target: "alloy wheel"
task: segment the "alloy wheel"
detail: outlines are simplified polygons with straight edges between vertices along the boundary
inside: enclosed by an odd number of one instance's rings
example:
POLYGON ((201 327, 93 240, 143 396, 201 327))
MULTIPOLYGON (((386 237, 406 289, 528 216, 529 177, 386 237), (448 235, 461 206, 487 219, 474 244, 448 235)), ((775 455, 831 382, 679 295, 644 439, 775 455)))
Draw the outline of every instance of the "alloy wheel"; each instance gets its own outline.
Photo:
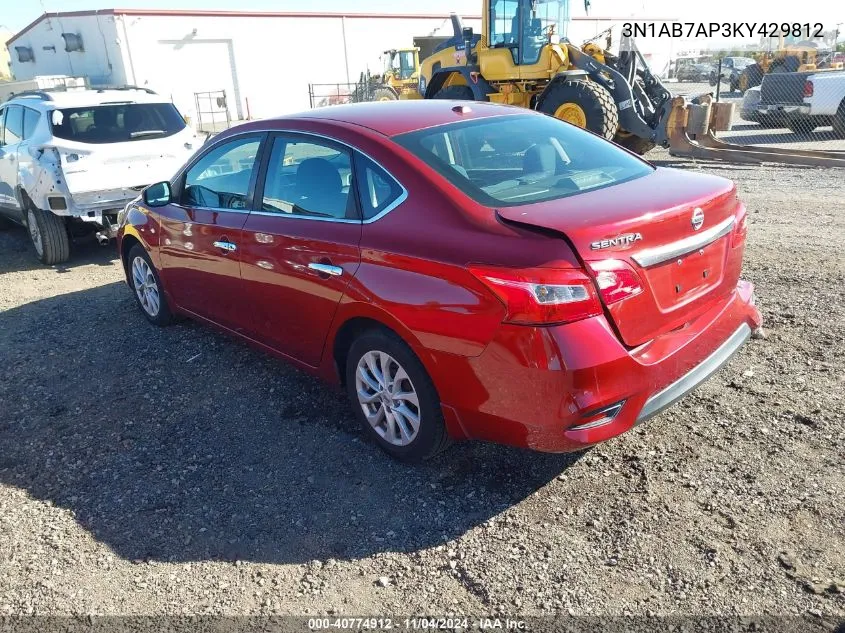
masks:
POLYGON ((39 257, 43 256, 43 242, 39 226, 34 213, 30 208, 27 213, 27 224, 31 239, 39 257))
POLYGON ((135 291, 141 306, 148 315, 153 318, 158 315, 160 307, 160 292, 155 277, 151 268, 147 262, 143 257, 137 256, 132 263, 132 274, 135 291))
POLYGON ((359 359, 356 371, 356 390, 359 403, 369 423, 379 436, 389 443, 396 446, 406 446, 414 440, 419 432, 421 415, 418 396, 408 374, 395 358, 382 351, 369 351, 359 359))

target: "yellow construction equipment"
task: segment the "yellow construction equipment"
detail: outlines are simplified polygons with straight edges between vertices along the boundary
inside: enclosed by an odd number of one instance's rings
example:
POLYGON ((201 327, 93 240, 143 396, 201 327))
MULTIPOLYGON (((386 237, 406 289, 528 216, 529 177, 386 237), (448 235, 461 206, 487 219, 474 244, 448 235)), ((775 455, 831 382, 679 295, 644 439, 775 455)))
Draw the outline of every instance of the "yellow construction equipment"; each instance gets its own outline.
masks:
POLYGON ((420 66, 419 61, 419 48, 409 48, 405 49, 393 49, 384 51, 382 58, 385 65, 381 79, 381 85, 374 90, 373 99, 377 101, 388 101, 400 99, 408 99, 421 98, 417 90, 420 66))
POLYGON ((665 125, 671 95, 652 72, 631 38, 622 37, 618 57, 593 40, 578 47, 559 37, 568 18, 567 0, 482 0, 482 33, 476 36, 470 28, 462 28, 459 19, 453 17, 454 36, 420 64, 419 92, 423 97, 489 101, 536 109, 589 130, 641 154, 658 144, 666 144, 665 125))
MULTIPOLYGON (((453 35, 420 64, 418 93, 422 98, 488 101, 533 109, 577 125, 642 155, 656 145, 667 147, 672 155, 740 162, 773 162, 820 166, 845 166, 845 153, 765 148, 723 143, 713 133, 730 129, 734 103, 713 103, 709 94, 689 102, 682 97, 673 97, 651 70, 631 38, 622 37, 618 56, 610 53, 610 34, 604 47, 594 39, 578 47, 559 37, 568 18, 567 0, 482 0, 482 34, 475 34, 471 28, 463 28, 459 17, 452 15, 453 35)), ((520 139, 496 139, 521 152, 520 139)))

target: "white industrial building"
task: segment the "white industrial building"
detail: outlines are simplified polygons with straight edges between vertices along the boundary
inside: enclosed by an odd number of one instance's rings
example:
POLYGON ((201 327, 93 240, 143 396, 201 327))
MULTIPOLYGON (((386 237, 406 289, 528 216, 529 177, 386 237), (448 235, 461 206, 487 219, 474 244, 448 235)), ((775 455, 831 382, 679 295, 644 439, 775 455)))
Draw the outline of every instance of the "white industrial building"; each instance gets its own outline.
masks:
MULTIPOLYGON (((363 71, 381 74, 383 50, 411 47, 416 37, 453 35, 449 15, 365 13, 265 12, 190 10, 105 9, 99 10, 45 13, 7 41, 11 67, 15 80, 61 75, 86 78, 92 86, 141 86, 170 97, 185 117, 208 128, 209 118, 221 119, 225 110, 232 121, 285 114, 310 108, 309 84, 347 84, 357 82, 363 71), (226 101, 216 99, 225 90, 226 101)), ((576 44, 614 25, 618 26, 625 17, 588 17, 574 14, 565 34, 576 44)), ((668 60, 665 41, 639 42, 658 73, 668 60)), ((481 16, 463 16, 463 24, 481 33, 481 16)), ((324 87, 323 96, 335 88, 324 87)))
MULTIPOLYGON (((44 75, 86 76, 92 85, 136 85, 170 96, 182 113, 196 122, 205 109, 217 109, 217 104, 200 98, 198 113, 196 94, 225 90, 227 107, 232 120, 265 117, 309 109, 309 83, 354 83, 367 68, 375 75, 381 72, 380 56, 386 49, 411 47, 414 37, 431 35, 448 36, 453 32, 448 15, 349 13, 303 13, 108 9, 44 14, 8 41, 12 72, 18 81, 44 75)), ((464 24, 480 30, 480 18, 464 18, 464 24)))

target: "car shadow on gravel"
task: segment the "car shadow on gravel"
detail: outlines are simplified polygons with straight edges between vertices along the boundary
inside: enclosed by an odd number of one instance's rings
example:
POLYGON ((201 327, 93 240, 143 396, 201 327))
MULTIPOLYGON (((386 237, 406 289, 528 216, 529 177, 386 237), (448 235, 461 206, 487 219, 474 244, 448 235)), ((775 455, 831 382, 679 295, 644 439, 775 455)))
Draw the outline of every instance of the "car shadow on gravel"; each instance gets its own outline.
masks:
POLYGON ((27 492, 32 498, 71 511, 79 524, 125 559, 170 561, 237 560, 278 563, 361 558, 380 552, 412 551, 437 545, 471 530, 547 484, 578 459, 578 455, 546 455, 480 443, 460 443, 429 464, 408 466, 388 459, 359 432, 344 395, 281 362, 191 322, 164 329, 152 327, 142 318, 124 284, 112 284, 38 301, 0 313, 0 364, 5 368, 0 393, 0 482, 27 492))
POLYGON ((63 273, 80 266, 91 265, 111 266, 118 258, 114 240, 105 246, 100 246, 92 235, 77 239, 72 243, 70 260, 62 264, 47 267, 38 260, 35 252, 25 227, 13 226, 0 232, 0 274, 33 270, 41 270, 52 269, 59 273, 63 273))

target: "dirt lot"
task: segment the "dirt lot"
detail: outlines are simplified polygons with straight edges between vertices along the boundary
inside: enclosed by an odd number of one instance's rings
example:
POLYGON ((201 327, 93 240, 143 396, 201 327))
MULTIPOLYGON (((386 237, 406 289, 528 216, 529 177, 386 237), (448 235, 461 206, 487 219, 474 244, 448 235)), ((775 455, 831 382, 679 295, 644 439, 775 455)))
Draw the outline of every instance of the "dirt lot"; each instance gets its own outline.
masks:
POLYGON ((436 461, 421 467, 399 466, 362 439, 343 397, 289 367, 193 323, 156 330, 138 312, 111 251, 86 244, 68 267, 37 267, 22 229, 0 235, 0 614, 267 614, 544 614, 791 614, 845 617, 845 424, 845 303, 841 297, 845 281, 845 171, 682 164, 657 151, 655 159, 736 178, 752 214, 745 274, 757 284, 769 337, 751 342, 729 365, 689 398, 639 429, 581 455, 545 455, 477 443, 458 444, 436 461))

